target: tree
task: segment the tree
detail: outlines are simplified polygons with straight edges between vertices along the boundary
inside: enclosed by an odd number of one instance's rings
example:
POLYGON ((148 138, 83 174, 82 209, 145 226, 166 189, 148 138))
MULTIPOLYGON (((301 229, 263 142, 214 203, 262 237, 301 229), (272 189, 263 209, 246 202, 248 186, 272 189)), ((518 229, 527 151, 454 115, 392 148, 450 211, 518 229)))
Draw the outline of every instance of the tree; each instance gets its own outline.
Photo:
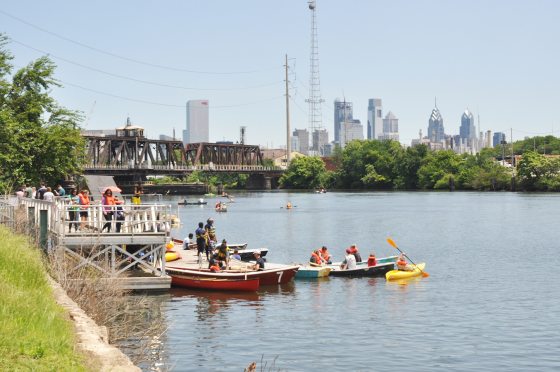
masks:
POLYGON ((455 176, 458 172, 461 161, 461 157, 450 150, 446 150, 444 151, 439 151, 429 152, 422 162, 422 164, 418 171, 419 187, 427 189, 440 189, 449 187, 450 181, 453 181, 455 176))
POLYGON ((302 157, 304 156, 295 158, 291 161, 289 166, 285 173, 281 177, 279 182, 282 187, 296 189, 310 189, 322 187, 324 186, 324 181, 326 180, 327 174, 324 162, 318 157, 302 157))
POLYGON ((0 34, 0 170, 0 191, 10 191, 11 187, 28 182, 37 184, 40 180, 53 184, 66 177, 79 172, 84 161, 85 153, 85 140, 81 137, 79 124, 81 117, 79 113, 60 106, 49 94, 50 89, 60 86, 54 78, 55 64, 47 57, 42 57, 30 63, 11 76, 12 68, 10 61, 13 57, 6 49, 7 37, 0 34))

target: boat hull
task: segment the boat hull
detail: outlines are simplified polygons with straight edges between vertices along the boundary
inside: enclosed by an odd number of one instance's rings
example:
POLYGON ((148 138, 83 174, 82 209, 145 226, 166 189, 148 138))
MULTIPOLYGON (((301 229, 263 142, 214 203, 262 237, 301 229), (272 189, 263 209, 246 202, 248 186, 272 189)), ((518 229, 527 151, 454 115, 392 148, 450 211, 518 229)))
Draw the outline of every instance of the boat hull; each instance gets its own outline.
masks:
POLYGON ((171 275, 172 281, 172 285, 186 288, 225 291, 236 291, 253 292, 258 290, 261 281, 257 278, 245 279, 231 279, 211 278, 192 275, 186 275, 175 273, 171 275))
POLYGON ((198 269, 166 268, 167 271, 170 276, 178 275, 195 276, 206 278, 235 279, 251 279, 258 278, 260 282, 260 286, 284 284, 290 282, 294 277, 299 268, 297 265, 282 265, 282 267, 266 269, 261 271, 240 271, 236 272, 232 271, 211 272, 207 269, 198 269))
POLYGON ((297 272, 295 276, 296 279, 307 278, 318 278, 330 276, 329 275, 331 271, 333 269, 329 267, 321 267, 305 266, 301 266, 297 272))
POLYGON ((388 272, 394 269, 394 263, 383 263, 375 266, 368 267, 363 265, 359 266, 355 269, 347 270, 335 269, 330 272, 330 276, 341 277, 383 277, 388 272))
POLYGON ((416 266, 413 271, 392 270, 386 273, 385 277, 389 281, 393 280, 406 279, 420 276, 423 272, 425 267, 425 263, 420 263, 416 265, 416 266))

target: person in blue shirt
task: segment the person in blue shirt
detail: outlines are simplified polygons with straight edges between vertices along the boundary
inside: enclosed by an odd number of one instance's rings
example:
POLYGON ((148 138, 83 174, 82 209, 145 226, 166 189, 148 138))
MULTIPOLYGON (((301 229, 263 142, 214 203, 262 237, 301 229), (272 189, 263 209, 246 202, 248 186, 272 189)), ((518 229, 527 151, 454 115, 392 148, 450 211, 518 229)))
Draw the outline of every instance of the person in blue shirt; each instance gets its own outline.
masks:
MULTIPOLYGON (((202 253, 205 252, 207 236, 207 232, 204 228, 204 226, 203 222, 199 222, 198 227, 195 231, 197 247, 199 259, 202 257, 202 253)), ((207 260, 209 261, 209 253, 210 252, 206 251, 207 260)))

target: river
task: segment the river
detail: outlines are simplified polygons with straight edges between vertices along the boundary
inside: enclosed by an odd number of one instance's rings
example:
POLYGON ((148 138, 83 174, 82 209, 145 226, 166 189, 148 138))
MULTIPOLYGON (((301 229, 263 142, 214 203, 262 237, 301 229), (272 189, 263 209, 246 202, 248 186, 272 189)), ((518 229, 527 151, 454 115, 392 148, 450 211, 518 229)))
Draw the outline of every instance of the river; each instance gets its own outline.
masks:
MULTIPOLYGON (((387 283, 384 278, 326 278, 322 280, 297 280, 291 284, 261 289, 258 293, 233 295, 177 289, 149 297, 158 305, 155 314, 163 320, 167 330, 153 340, 149 361, 141 365, 144 370, 205 371, 242 371, 251 361, 266 362, 265 371, 367 371, 371 370, 428 371, 539 371, 560 369, 560 288, 556 275, 560 262, 558 257, 559 235, 555 222, 559 215, 560 194, 445 192, 369 192, 359 193, 331 192, 324 194, 278 192, 236 193, 227 213, 215 213, 212 206, 218 198, 207 198, 208 206, 180 206, 178 211, 182 224, 172 235, 182 238, 194 230, 198 222, 213 216, 219 239, 226 238, 230 243, 247 242, 250 248, 268 247, 268 261, 286 263, 308 261, 312 249, 326 245, 337 261, 342 259, 345 248, 356 243, 364 258, 373 251, 380 257, 399 253, 385 241, 390 236, 414 261, 425 262, 429 277, 410 281, 405 284, 387 283), (289 200, 295 207, 290 210, 283 208, 289 200)), ((135 347, 125 347, 125 353, 134 354, 135 347)), ((168 198, 174 206, 179 198, 168 198)))

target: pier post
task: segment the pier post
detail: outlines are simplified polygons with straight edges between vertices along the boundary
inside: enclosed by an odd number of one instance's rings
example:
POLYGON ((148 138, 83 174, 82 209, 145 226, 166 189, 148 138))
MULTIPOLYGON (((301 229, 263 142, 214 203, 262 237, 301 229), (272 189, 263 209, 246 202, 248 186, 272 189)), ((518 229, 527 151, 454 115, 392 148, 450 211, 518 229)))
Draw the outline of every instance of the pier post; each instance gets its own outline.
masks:
POLYGON ((28 212, 27 216, 28 220, 28 235, 32 237, 34 239, 36 238, 35 225, 35 207, 28 207, 28 212))
POLYGON ((40 210, 39 213, 39 225, 40 231, 39 239, 40 247, 44 250, 46 250, 47 246, 48 221, 48 210, 40 210))

